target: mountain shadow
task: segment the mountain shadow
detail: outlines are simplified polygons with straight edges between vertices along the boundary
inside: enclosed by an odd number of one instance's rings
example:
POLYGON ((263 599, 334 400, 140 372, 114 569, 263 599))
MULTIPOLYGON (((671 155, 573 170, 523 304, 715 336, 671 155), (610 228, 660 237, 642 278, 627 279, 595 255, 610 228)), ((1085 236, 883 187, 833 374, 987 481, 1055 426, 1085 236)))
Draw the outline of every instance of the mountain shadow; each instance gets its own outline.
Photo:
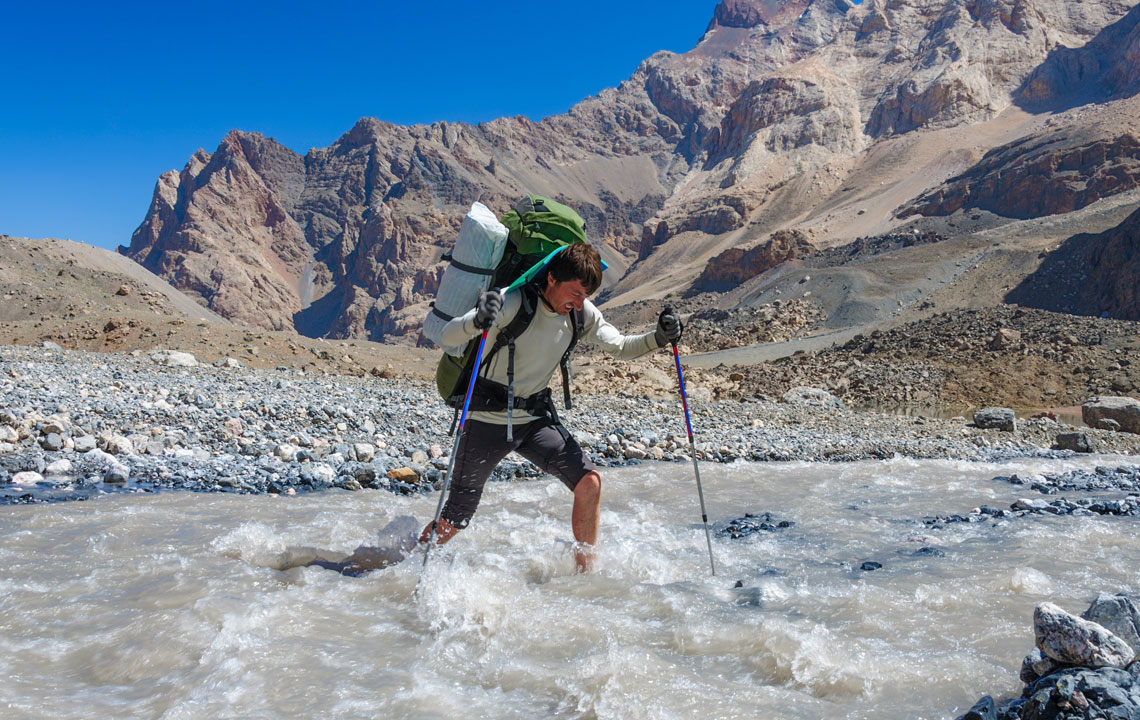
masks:
POLYGON ((1006 295, 1004 302, 1061 313, 1140 321, 1140 208, 1118 225, 1100 234, 1081 234, 1071 237, 1045 258, 1037 270, 1006 295))
POLYGON ((1030 112, 1052 111, 1059 112, 1117 96, 1126 97, 1140 92, 1140 75, 1137 71, 1135 58, 1140 51, 1140 3, 1119 20, 1103 29, 1085 45, 1075 48, 1061 47, 1050 52, 1045 61, 1032 72, 1013 95, 1014 104, 1030 112))

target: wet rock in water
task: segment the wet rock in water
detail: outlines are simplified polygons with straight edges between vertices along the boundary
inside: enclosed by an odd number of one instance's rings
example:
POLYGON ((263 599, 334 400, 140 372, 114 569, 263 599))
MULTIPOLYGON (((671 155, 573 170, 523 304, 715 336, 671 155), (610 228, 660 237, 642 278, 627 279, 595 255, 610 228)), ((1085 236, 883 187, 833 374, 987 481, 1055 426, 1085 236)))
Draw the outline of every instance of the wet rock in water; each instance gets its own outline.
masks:
POLYGON ((1010 408, 990 407, 976 410, 973 416, 975 426, 981 429, 997 429, 1012 432, 1016 429, 1015 412, 1010 408))
POLYGON ((880 569, 883 567, 882 564, 875 561, 864 561, 860 566, 860 570, 865 571, 872 571, 880 569))
POLYGON ((725 526, 717 529, 715 533, 718 538, 741 539, 762 532, 772 532, 794 526, 796 522, 788 520, 776 520, 769 511, 762 514, 747 513, 744 517, 729 521, 725 526))
POLYGON ((43 476, 38 471, 26 471, 18 472, 11 476, 11 483, 19 486, 34 485, 44 480, 43 476))
POLYGON ((1140 434, 1140 400, 1125 396, 1099 396, 1086 401, 1082 406, 1082 421, 1091 427, 1097 427, 1099 422, 1104 418, 1118 423, 1120 431, 1140 434))
POLYGON ((997 720, 996 708, 993 698, 987 695, 983 697, 966 713, 958 718, 958 720, 997 720))
POLYGON ((1111 632, 1131 647, 1134 652, 1140 653, 1140 612, 1132 601, 1122 594, 1112 595, 1100 592, 1089 608, 1080 616, 1084 619, 1098 624, 1111 632))
POLYGON ((1088 667, 1125 667, 1135 659, 1135 651, 1126 643, 1110 631, 1098 624, 1070 614, 1054 604, 1046 602, 1038 605, 1034 612, 1034 629, 1037 647, 1047 656, 1062 664, 1077 665, 1088 667))
POLYGON ((947 554, 942 549, 931 546, 925 546, 913 552, 912 555, 918 557, 943 557, 947 554))
POLYGON ((105 485, 123 485, 127 483, 129 478, 129 470, 121 466, 113 466, 104 473, 102 480, 105 485))
POLYGON ((1081 432, 1073 432, 1071 433, 1059 433, 1056 437, 1054 447, 1056 449, 1067 450, 1079 453, 1092 453, 1096 452, 1096 448, 1095 443, 1087 433, 1081 432))

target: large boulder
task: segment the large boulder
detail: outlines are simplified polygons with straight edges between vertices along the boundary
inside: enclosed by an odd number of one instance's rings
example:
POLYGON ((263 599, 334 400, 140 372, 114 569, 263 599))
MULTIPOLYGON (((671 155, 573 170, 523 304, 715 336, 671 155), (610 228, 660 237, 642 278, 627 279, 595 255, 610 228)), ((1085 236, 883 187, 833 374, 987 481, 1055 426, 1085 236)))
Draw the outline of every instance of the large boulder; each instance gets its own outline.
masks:
POLYGON ((1140 434, 1140 400, 1129 397, 1117 396, 1099 396, 1086 401, 1082 406, 1082 419, 1085 424, 1095 428, 1103 418, 1118 423, 1121 431, 1140 434))
POLYGON ((998 429, 1013 432, 1016 428, 1015 412, 1010 408, 991 407, 979 409, 975 412, 973 417, 975 426, 981 429, 998 429))
POLYGON ((149 353, 149 357, 156 363, 170 367, 194 367, 198 365, 197 360, 194 355, 185 352, 161 349, 157 349, 149 353))
POLYGON ((1070 614, 1054 604, 1046 602, 1038 605, 1034 612, 1034 628, 1037 647, 1047 656, 1060 663, 1094 668, 1103 667, 1125 667, 1135 659, 1135 652, 1127 643, 1099 624, 1070 614))

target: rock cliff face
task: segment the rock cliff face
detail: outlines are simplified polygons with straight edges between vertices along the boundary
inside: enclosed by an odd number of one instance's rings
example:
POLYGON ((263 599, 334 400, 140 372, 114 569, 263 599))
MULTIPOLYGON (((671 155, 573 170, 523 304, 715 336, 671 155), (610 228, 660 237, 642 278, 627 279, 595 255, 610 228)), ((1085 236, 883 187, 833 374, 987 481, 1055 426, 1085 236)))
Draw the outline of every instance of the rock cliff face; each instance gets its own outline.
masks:
POLYGON ((240 323, 271 328, 293 327, 308 335, 413 340, 443 269, 438 257, 450 246, 465 210, 476 199, 502 213, 526 192, 545 193, 577 208, 613 268, 609 293, 655 295, 692 284, 710 260, 733 248, 752 248, 777 231, 826 220, 844 189, 880 185, 871 161, 888 147, 918 147, 903 139, 991 120, 1016 105, 1072 108, 1065 123, 979 148, 977 164, 941 187, 932 174, 898 197, 897 215, 938 215, 976 206, 1013 217, 1032 217, 1075 209, 1137 185, 1140 159, 1136 127, 1105 124, 1093 133, 1076 111, 1091 76, 1099 102, 1125 102, 1140 89, 1140 11, 1133 2, 1074 3, 1066 0, 794 0, 722 0, 700 42, 686 54, 658 53, 646 60, 628 80, 579 103, 566 114, 535 122, 517 116, 474 125, 445 123, 404 127, 365 117, 331 146, 300 155, 257 133, 231 132, 213 153, 197 152, 182 171, 159 178, 149 212, 124 252, 217 312, 240 323))
POLYGON ((967 172, 918 199, 915 204, 899 213, 901 218, 915 214, 932 215, 947 215, 963 208, 983 209, 1007 217, 1024 219, 1070 212, 1083 208, 1099 200, 1140 186, 1140 126, 1136 132, 1126 131, 1114 137, 1104 137, 1089 141, 1087 137, 1075 137, 1071 129, 1025 138, 991 151, 967 172))
POLYGON ((1099 234, 1082 234, 1069 239, 1045 258, 1037 272, 1027 278, 1006 297, 1007 302, 1058 312, 1080 315, 1109 317, 1116 319, 1140 321, 1140 237, 1140 210, 1137 210, 1117 226, 1099 234))
POLYGON ((730 290, 752 278, 786 261, 807 255, 817 249, 804 234, 798 231, 778 231, 765 241, 751 249, 735 248, 729 249, 710 260, 693 286, 693 291, 708 291, 721 292, 730 290))

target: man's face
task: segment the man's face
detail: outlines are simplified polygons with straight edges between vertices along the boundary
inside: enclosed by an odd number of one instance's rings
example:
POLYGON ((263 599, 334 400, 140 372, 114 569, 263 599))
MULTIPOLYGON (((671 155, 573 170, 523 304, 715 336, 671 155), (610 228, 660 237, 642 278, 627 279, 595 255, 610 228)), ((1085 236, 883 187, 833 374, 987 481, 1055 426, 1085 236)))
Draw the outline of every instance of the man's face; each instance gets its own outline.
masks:
POLYGON ((581 280, 575 279, 562 282, 555 281, 553 277, 547 275, 547 286, 543 294, 550 306, 558 313, 564 315, 568 314, 571 309, 582 310, 584 301, 589 295, 581 280))

